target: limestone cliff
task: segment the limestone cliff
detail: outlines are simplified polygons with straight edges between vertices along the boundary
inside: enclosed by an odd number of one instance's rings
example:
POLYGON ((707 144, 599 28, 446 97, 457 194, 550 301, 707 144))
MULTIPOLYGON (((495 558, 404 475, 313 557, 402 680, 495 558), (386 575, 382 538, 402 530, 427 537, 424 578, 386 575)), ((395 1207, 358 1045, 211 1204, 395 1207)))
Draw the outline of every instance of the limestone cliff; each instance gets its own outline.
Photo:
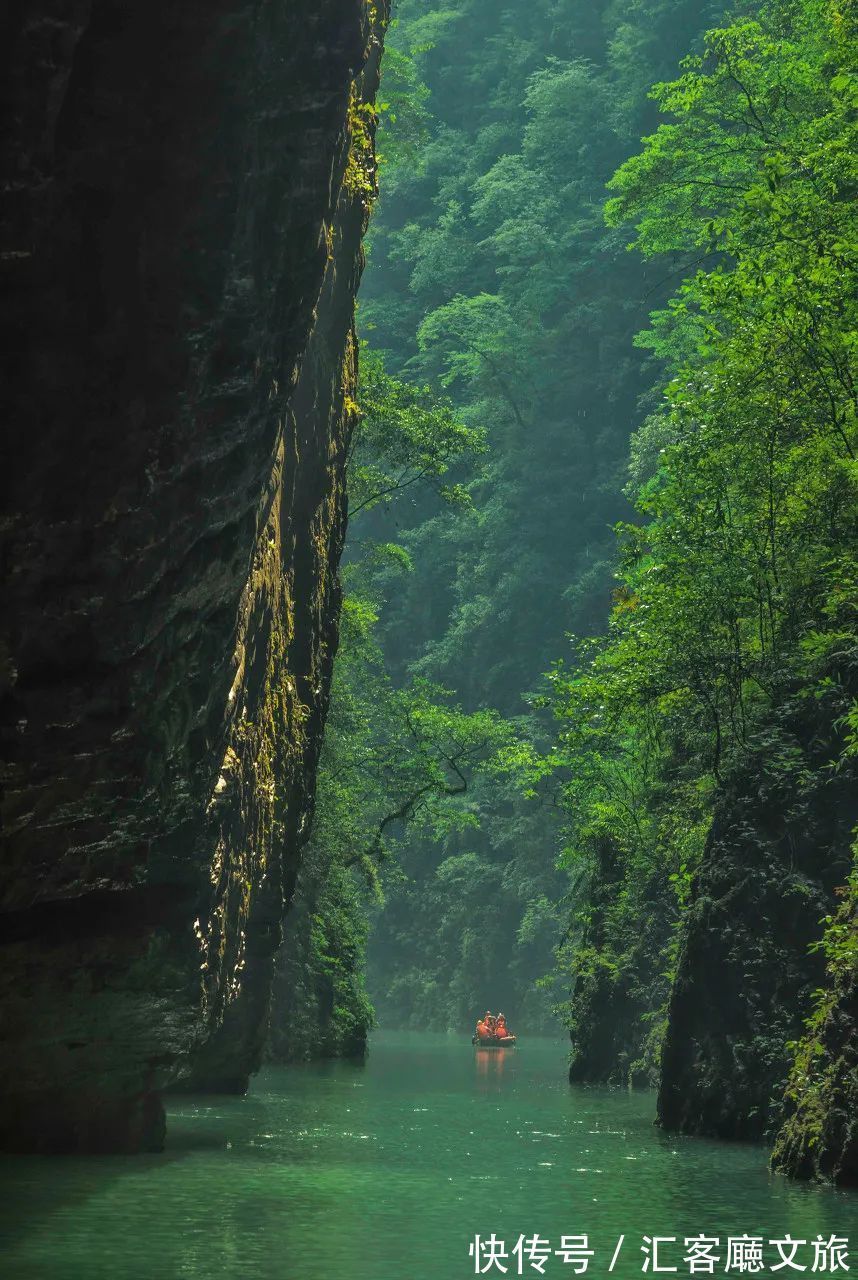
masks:
POLYGON ((855 769, 848 761, 836 770, 841 736, 825 705, 798 699, 798 713, 784 717, 782 742, 792 751, 795 771, 778 770, 767 738, 724 785, 685 921, 677 970, 669 1002, 658 1104, 659 1121, 667 1128, 727 1138, 754 1139, 772 1135, 781 1118, 784 1089, 791 1059, 789 1045, 800 1037, 815 993, 824 980, 824 959, 817 949, 824 920, 851 865, 850 847, 855 820, 855 769))
POLYGON ((2 314, 4 375, 2 709, 4 789, 0 937, 2 941, 0 1088, 5 1098, 0 1145, 26 1149, 132 1150, 158 1147, 164 1135, 161 1090, 184 1077, 201 1086, 241 1088, 258 1060, 281 918, 307 830, 336 636, 339 558, 345 527, 344 474, 355 372, 353 309, 373 167, 370 116, 359 108, 376 90, 383 6, 356 0, 131 4, 131 0, 23 0, 0 19, 0 81, 3 104, 2 314))

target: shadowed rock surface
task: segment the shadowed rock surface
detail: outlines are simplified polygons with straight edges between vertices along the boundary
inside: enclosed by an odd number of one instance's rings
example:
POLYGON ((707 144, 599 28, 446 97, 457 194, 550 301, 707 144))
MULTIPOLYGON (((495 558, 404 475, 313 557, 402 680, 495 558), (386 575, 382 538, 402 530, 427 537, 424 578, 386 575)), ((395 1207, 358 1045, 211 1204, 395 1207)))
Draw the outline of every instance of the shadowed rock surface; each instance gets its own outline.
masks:
POLYGON ((0 1088, 6 1099, 0 1145, 20 1149, 136 1150, 158 1148, 164 1136, 162 1088, 185 1077, 199 1087, 241 1089, 258 1062, 282 914, 306 837, 338 619, 337 567, 345 528, 344 472, 356 361, 353 316, 369 183, 343 182, 347 165, 375 178, 371 154, 353 147, 349 105, 376 90, 379 48, 363 0, 135 5, 126 0, 63 4, 23 0, 0 17, 3 196, 0 254, 3 285, 2 633, 3 843, 0 900, 2 942, 0 1088))
POLYGON ((787 1118, 776 1140, 772 1161, 774 1168, 798 1178, 858 1186, 858 974, 854 963, 858 942, 858 912, 855 893, 858 883, 858 870, 852 876, 841 906, 831 922, 835 936, 829 929, 830 951, 826 985, 799 1049, 790 1080, 787 1118))
POLYGON ((732 1139, 770 1138, 782 1117, 783 1092, 792 1059, 791 1044, 800 1038, 815 992, 825 981, 825 959, 813 946, 818 943, 837 888, 850 871, 856 771, 849 764, 838 772, 826 766, 836 755, 836 733, 818 711, 804 709, 791 724, 792 741, 805 766, 805 787, 797 793, 789 782, 778 785, 776 771, 766 772, 766 745, 731 779, 717 808, 685 924, 662 1054, 658 1117, 665 1128, 732 1139))

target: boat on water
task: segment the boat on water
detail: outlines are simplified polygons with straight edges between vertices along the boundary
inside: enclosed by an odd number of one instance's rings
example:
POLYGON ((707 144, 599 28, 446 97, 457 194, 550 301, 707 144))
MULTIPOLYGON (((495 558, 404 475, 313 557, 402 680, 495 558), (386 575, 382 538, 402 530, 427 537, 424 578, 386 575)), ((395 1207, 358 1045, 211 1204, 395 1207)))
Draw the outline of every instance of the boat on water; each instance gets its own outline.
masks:
POLYGON ((484 1016, 477 1019, 472 1041, 473 1046, 492 1048, 506 1048, 516 1046, 516 1037, 510 1032, 504 1013, 493 1014, 488 1010, 484 1016))

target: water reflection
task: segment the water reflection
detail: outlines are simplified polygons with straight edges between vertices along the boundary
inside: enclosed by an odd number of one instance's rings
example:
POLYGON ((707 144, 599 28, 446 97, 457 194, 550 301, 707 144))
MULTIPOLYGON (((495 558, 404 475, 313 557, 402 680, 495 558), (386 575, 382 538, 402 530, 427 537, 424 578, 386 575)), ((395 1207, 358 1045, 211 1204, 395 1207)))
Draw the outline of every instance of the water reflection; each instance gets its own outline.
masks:
POLYGON ((498 1079, 504 1075, 504 1061, 508 1052, 513 1054, 514 1050, 507 1050, 503 1048, 497 1048, 491 1049, 475 1047, 474 1053, 476 1064, 477 1075, 481 1077, 493 1076, 498 1079))
MULTIPOLYGON (((813 1240, 818 1233, 850 1236, 858 1247, 858 1197, 795 1185, 768 1174, 764 1150, 667 1136, 653 1127, 653 1097, 567 1086, 565 1044, 530 1040, 512 1050, 474 1048, 468 1039, 419 1034, 378 1038, 365 1071, 337 1063, 265 1071, 247 1099, 170 1099, 169 1149, 162 1157, 7 1161, 0 1165, 0 1251, 3 1275, 18 1280, 246 1280, 339 1280, 458 1280, 474 1273, 467 1246, 477 1232, 515 1242, 521 1232, 558 1241, 562 1234, 588 1233, 596 1255, 595 1277, 606 1273, 612 1247, 621 1232, 629 1240, 611 1280, 641 1278, 640 1236, 783 1234, 813 1240)), ((554 1261, 546 1267, 546 1280, 559 1280, 569 1269, 554 1261)))

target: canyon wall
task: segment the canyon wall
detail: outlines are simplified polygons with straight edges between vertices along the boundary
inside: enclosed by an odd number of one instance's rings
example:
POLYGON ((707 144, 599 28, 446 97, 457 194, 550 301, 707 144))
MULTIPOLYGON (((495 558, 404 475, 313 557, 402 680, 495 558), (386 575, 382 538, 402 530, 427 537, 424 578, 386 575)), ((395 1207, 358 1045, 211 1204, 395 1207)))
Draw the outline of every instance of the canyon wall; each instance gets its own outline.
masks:
POLYGON ((774 1146, 772 1167, 798 1178, 858 1186, 858 965, 858 869, 857 865, 842 895, 841 905, 829 919, 826 937, 828 960, 825 985, 817 992, 814 1007, 797 1051, 787 1091, 787 1115, 774 1146))
MULTIPOLYGON (((851 848, 855 822, 856 771, 853 759, 838 760, 841 749, 839 726, 823 700, 797 699, 781 711, 781 742, 792 754, 796 771, 778 770, 768 736, 724 784, 683 926, 677 969, 669 999, 667 1026, 662 1052, 658 1115, 665 1128, 732 1139, 772 1138, 785 1117, 784 1093, 797 1042, 814 1007, 815 994, 829 986, 821 943, 825 917, 834 909, 852 866, 851 848)), ((843 1069, 854 1051, 845 1032, 854 1003, 854 986, 844 978, 825 1034, 835 1062, 843 1069)), ((842 1093, 855 1088, 854 1067, 850 1085, 845 1071, 842 1093)), ((841 1146, 853 1143, 847 1123, 841 1146)))
POLYGON ((20 0, 0 18, 3 197, 0 249, 3 392, 2 660, 3 848, 0 878, 2 1147, 34 1150, 156 1150, 164 1135, 163 1089, 184 1081, 198 1088, 242 1089, 261 1054, 274 953, 311 816, 314 774, 326 708, 339 602, 337 567, 345 530, 344 467, 354 415, 354 297, 362 263, 360 243, 375 182, 371 114, 361 108, 376 91, 384 6, 356 0, 131 4, 131 0, 20 0))

